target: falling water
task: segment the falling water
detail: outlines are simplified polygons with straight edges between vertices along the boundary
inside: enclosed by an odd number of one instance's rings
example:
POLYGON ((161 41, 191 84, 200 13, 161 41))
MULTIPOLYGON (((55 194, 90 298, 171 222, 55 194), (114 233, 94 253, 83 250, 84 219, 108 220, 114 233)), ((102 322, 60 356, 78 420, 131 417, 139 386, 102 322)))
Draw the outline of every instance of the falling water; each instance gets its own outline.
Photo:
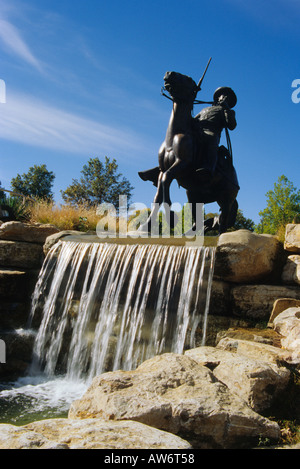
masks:
POLYGON ((167 351, 182 353, 186 346, 194 347, 196 331, 202 319, 204 341, 214 260, 214 248, 152 245, 123 245, 104 243, 61 242, 54 246, 47 257, 34 293, 31 321, 37 314, 41 314, 41 324, 35 341, 33 367, 43 369, 47 375, 54 375, 58 369, 74 380, 85 376, 90 380, 96 375, 108 370, 133 369, 146 359, 167 351))
POLYGON ((55 244, 46 257, 33 295, 30 325, 39 325, 35 341, 32 364, 27 376, 13 385, 11 389, 0 390, 0 400, 9 401, 10 407, 21 400, 25 402, 26 408, 23 412, 28 420, 38 407, 47 415, 67 410, 74 399, 81 396, 90 383, 93 377, 107 371, 120 369, 127 370, 133 369, 146 359, 165 352, 181 353, 187 348, 205 344, 210 295, 215 257, 215 247, 187 247, 155 245, 122 245, 106 243, 81 243, 68 241, 55 244), (203 334, 199 340, 199 329, 203 334))

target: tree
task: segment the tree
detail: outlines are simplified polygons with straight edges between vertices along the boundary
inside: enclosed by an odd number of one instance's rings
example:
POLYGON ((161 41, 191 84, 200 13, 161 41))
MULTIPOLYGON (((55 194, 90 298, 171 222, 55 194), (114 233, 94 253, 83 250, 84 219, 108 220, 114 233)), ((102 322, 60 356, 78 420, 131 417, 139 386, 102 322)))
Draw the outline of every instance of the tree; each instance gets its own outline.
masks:
POLYGON ((233 229, 233 230, 246 229, 253 232, 255 228, 255 224, 254 221, 249 218, 246 218, 243 214, 242 210, 238 209, 235 223, 233 229))
POLYGON ((18 174, 15 178, 12 179, 11 184, 14 191, 19 193, 25 196, 33 197, 38 199, 42 199, 53 200, 52 188, 55 177, 54 173, 47 170, 46 165, 35 165, 29 168, 28 172, 21 175, 18 174))
POLYGON ((101 162, 98 157, 89 159, 87 164, 83 166, 81 180, 73 179, 72 183, 65 191, 61 191, 63 199, 66 203, 75 205, 86 204, 90 206, 95 206, 104 203, 112 203, 117 209, 119 202, 119 196, 123 195, 127 196, 127 201, 128 205, 132 195, 133 188, 128 180, 118 172, 118 166, 115 159, 111 160, 105 156, 105 163, 101 162))
MULTIPOLYGON (((253 232, 255 227, 255 225, 254 221, 249 218, 246 218, 243 214, 242 210, 238 209, 236 218, 235 223, 232 227, 229 227, 228 232, 232 232, 233 231, 242 229, 246 229, 253 232)), ((216 213, 208 213, 206 214, 205 215, 205 219, 214 218, 218 218, 220 214, 216 213)), ((210 232, 216 235, 218 234, 216 230, 215 232, 210 232)))
POLYGON ((256 232, 263 233, 276 234, 279 230, 287 224, 292 222, 300 215, 300 192, 286 176, 282 175, 278 179, 277 183, 274 184, 274 189, 269 191, 266 193, 267 201, 267 207, 259 213, 261 219, 259 224, 256 228, 256 232))
POLYGON ((1 190, 1 180, 0 183, 0 199, 3 203, 6 197, 5 193, 1 190))

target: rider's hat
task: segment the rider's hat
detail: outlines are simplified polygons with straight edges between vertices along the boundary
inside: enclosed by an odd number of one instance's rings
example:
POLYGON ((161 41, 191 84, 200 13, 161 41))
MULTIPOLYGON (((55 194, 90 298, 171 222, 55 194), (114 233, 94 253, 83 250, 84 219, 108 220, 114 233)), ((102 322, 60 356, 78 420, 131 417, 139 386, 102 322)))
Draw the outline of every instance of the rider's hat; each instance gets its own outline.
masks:
POLYGON ((214 102, 217 102, 219 97, 222 95, 222 94, 227 96, 227 99, 229 107, 232 108, 236 105, 237 101, 237 98, 235 92, 229 87, 219 87, 215 92, 213 96, 214 102))

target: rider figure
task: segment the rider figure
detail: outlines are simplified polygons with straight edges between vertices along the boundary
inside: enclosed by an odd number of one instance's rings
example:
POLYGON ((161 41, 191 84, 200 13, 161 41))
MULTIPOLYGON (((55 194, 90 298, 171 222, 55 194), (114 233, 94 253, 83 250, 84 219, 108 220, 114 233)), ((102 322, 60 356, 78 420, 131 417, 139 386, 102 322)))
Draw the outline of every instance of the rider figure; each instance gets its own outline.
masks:
POLYGON ((227 128, 230 130, 234 130, 236 126, 235 112, 232 108, 236 105, 237 99, 233 90, 228 87, 220 87, 215 92, 213 98, 214 100, 212 106, 203 109, 194 119, 198 141, 200 146, 200 154, 201 161, 198 162, 196 157, 197 172, 201 172, 212 176, 216 168, 218 155, 218 151, 222 129, 227 128))

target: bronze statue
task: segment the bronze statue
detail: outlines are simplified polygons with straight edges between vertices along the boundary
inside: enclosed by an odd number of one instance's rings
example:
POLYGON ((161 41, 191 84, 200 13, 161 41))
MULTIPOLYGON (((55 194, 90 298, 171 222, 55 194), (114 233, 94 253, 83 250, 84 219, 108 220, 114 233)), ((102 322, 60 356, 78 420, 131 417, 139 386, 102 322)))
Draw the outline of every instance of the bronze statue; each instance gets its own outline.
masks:
POLYGON ((212 219, 206 220, 204 224, 204 233, 216 228, 220 234, 226 232, 235 222, 238 206, 236 199, 239 190, 239 186, 235 169, 232 162, 232 153, 228 129, 232 130, 236 127, 235 113, 232 109, 237 101, 236 95, 231 88, 225 87, 218 88, 214 94, 214 100, 209 103, 213 106, 204 109, 193 119, 192 114, 194 103, 205 103, 201 101, 196 101, 196 97, 209 64, 197 86, 194 79, 176 72, 166 72, 164 79, 164 89, 168 92, 173 103, 172 111, 164 142, 160 148, 158 157, 159 166, 146 171, 139 172, 139 176, 145 181, 150 180, 157 188, 153 208, 145 224, 140 227, 141 231, 151 232, 151 224, 156 217, 160 206, 164 204, 171 207, 170 192, 170 185, 175 178, 179 185, 186 189, 188 201, 192 206, 192 213, 194 221, 193 230, 196 230, 196 204, 217 202, 220 207, 220 215, 218 220, 212 219), (226 132, 228 147, 219 146, 221 133, 224 128, 226 132))

